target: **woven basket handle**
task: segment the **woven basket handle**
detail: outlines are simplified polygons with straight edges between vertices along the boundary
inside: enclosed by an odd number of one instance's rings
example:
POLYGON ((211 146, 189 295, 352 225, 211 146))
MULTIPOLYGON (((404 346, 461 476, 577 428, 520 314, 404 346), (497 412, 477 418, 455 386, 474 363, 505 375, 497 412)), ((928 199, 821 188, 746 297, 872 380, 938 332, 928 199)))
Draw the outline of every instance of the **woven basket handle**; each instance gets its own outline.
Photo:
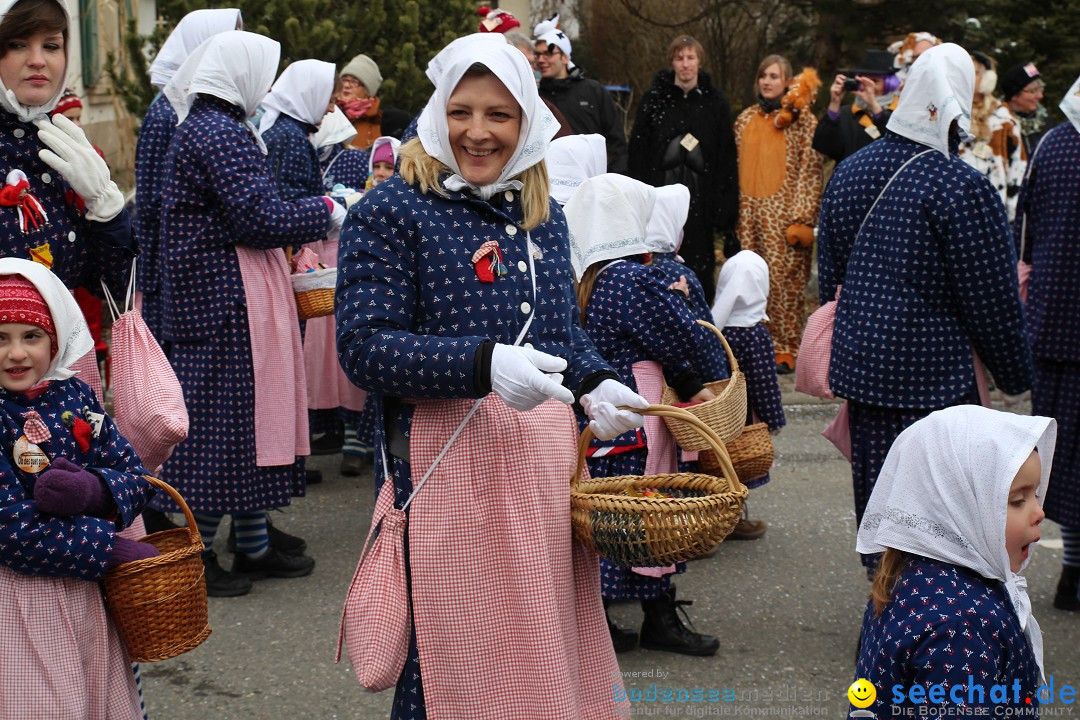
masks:
MULTIPOLYGON (((713 430, 697 417, 683 409, 663 404, 653 404, 644 409, 622 406, 618 408, 645 415, 676 418, 693 426, 706 440, 716 455, 724 474, 724 479, 727 483, 729 492, 737 489, 737 476, 725 446, 713 430)), ((582 470, 588 448, 594 436, 590 427, 586 426, 579 439, 577 465, 570 484, 580 483, 582 470)))
POLYGON ((187 527, 192 546, 197 542, 199 546, 203 547, 202 539, 192 512, 183 498, 172 486, 157 478, 147 475, 142 476, 153 486, 167 493, 177 504, 185 516, 187 523, 187 527))
POLYGON ((724 348, 728 358, 730 368, 732 375, 739 371, 739 367, 738 362, 728 342, 720 330, 713 324, 703 320, 698 319, 696 322, 710 330, 718 337, 724 348))

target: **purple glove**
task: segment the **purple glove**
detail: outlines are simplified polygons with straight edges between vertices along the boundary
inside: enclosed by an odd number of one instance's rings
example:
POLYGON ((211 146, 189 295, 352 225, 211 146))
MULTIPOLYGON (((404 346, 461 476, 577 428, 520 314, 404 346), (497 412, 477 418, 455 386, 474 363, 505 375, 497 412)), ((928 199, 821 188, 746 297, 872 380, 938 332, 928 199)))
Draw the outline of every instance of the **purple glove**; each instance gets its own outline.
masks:
POLYGON ((126 563, 158 556, 159 552, 155 547, 147 543, 130 540, 116 535, 113 551, 107 562, 107 568, 111 569, 126 563))
POLYGON ((60 456, 51 462, 49 467, 38 477, 34 489, 34 497, 40 510, 48 513, 67 516, 84 514, 99 517, 106 517, 115 513, 116 507, 111 495, 100 477, 60 456))

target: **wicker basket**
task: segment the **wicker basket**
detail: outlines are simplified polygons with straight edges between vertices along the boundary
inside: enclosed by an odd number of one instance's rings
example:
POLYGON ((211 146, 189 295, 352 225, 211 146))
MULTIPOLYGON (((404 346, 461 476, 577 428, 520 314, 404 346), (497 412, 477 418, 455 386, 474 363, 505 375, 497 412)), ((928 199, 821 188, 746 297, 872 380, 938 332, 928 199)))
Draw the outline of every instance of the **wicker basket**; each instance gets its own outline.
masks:
MULTIPOLYGON (((719 329, 707 322, 698 319, 698 323, 708 328, 718 336, 727 354, 731 370, 731 378, 708 383, 704 386, 713 392, 715 399, 683 408, 701 420, 726 444, 739 437, 746 422, 747 407, 745 378, 729 345, 719 329)), ((705 437, 679 418, 665 416, 665 422, 680 448, 690 451, 708 450, 710 446, 705 437)), ((673 405, 680 401, 677 393, 665 384, 661 402, 665 405, 673 405)))
MULTIPOLYGON (((291 274, 290 277, 300 321, 334 314, 334 301, 337 272, 337 268, 322 268, 312 272, 291 274)), ((287 262, 292 266, 292 253, 291 248, 286 251, 287 262)))
POLYGON ((201 553, 204 547, 192 513, 180 495, 170 485, 147 475, 148 482, 170 495, 183 511, 188 523, 187 527, 155 533, 141 539, 159 549, 159 556, 123 564, 108 572, 104 578, 105 601, 133 662, 153 662, 172 658, 199 646, 212 633, 208 621, 207 595, 201 553))
MULTIPOLYGON (((767 474, 772 466, 774 458, 774 449, 767 423, 758 423, 753 425, 746 426, 738 438, 725 445, 731 462, 740 481, 745 484, 762 477, 767 474)), ((698 460, 701 472, 717 475, 722 473, 722 466, 712 450, 700 452, 698 460)))
POLYGON ((740 517, 748 490, 738 480, 723 445, 706 425, 683 409, 651 404, 642 414, 682 417, 687 425, 703 435, 725 469, 721 477, 703 474, 683 473, 646 476, 624 476, 583 480, 580 472, 593 435, 587 427, 580 437, 577 471, 571 481, 571 510, 574 535, 584 544, 613 563, 634 567, 661 567, 703 556, 721 542, 732 530, 740 517), (642 492, 647 489, 658 490, 670 497, 645 497, 625 494, 631 489, 642 492))

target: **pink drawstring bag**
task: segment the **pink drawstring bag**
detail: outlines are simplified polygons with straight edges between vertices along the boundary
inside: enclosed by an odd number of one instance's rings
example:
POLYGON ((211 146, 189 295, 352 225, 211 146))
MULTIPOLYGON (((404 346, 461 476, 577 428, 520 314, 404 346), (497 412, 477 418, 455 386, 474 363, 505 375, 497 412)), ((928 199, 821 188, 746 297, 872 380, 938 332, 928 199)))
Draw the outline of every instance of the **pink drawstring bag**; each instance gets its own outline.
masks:
POLYGON ((133 308, 135 268, 134 264, 122 314, 104 282, 102 286, 112 315, 112 364, 113 418, 119 431, 131 444, 148 470, 153 474, 171 454, 174 447, 188 436, 189 421, 181 386, 169 362, 138 311, 133 308))
POLYGON ((335 662, 340 662, 343 641, 358 681, 366 689, 376 693, 396 685, 406 663, 412 623, 404 554, 404 536, 407 520, 404 510, 393 508, 393 478, 387 475, 377 500, 371 527, 361 553, 361 557, 349 589, 343 611, 335 662), (377 527, 378 535, 368 553, 368 545, 377 527))
POLYGON ((837 288, 837 300, 827 302, 811 314, 807 320, 798 352, 795 377, 795 390, 818 398, 833 399, 834 395, 829 386, 829 373, 834 325, 837 303, 842 288, 837 288))

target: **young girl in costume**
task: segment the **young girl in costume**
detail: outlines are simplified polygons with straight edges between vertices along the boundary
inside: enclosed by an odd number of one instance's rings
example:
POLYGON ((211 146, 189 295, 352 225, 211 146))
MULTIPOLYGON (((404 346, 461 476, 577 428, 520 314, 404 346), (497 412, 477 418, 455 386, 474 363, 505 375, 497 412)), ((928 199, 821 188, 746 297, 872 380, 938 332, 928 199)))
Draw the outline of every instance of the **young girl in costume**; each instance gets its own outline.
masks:
POLYGON ((862 554, 882 553, 863 622, 856 677, 867 680, 878 689, 876 702, 867 709, 884 718, 901 706, 913 714, 919 704, 938 703, 942 711, 1006 705, 1030 712, 1038 707, 1036 693, 1042 674, 1042 636, 1031 609, 1022 572, 1038 539, 1056 438, 1056 422, 1051 418, 1022 416, 963 404, 932 413, 903 431, 892 445, 868 503, 858 535, 857 550, 862 554))
MULTIPOLYGON (((786 424, 775 364, 775 349, 771 335, 765 323, 769 320, 765 312, 770 290, 769 267, 758 253, 743 250, 737 253, 723 265, 717 281, 717 291, 712 310, 712 323, 721 329, 746 379, 747 399, 747 425, 764 421, 774 435, 786 424)), ((727 539, 756 539, 765 533, 767 526, 763 520, 751 520, 744 503, 744 515, 727 539)), ((768 474, 745 483, 748 488, 760 487, 770 480, 768 474)))
POLYGON ((38 263, 14 258, 0 259, 0 521, 0 624, 4 640, 0 647, 0 720, 24 720, 31 717, 136 719, 143 717, 132 669, 119 636, 103 605, 99 581, 109 568, 159 554, 152 546, 121 537, 116 533, 131 524, 153 493, 138 456, 105 414, 91 389, 68 368, 71 363, 92 349, 93 343, 75 300, 57 276, 38 263))
MULTIPOLYGON (((577 292, 581 323, 599 352, 618 372, 620 380, 652 402, 659 403, 665 376, 684 402, 712 399, 696 371, 711 333, 697 323, 682 291, 669 287, 664 270, 652 266, 645 232, 658 190, 619 174, 605 174, 584 180, 564 208, 572 235, 571 258, 578 281, 577 292)), ((718 650, 718 638, 693 632, 678 618, 671 575, 685 570, 685 565, 656 568, 626 568, 601 559, 602 594, 606 602, 640 599, 644 613, 640 642, 643 647, 692 655, 712 655, 718 650)), ((588 464, 591 477, 662 474, 676 472, 676 450, 674 440, 660 418, 647 417, 643 430, 635 429, 606 440, 595 440, 589 451, 588 464)), ((609 630, 616 651, 631 650, 638 642, 638 634, 620 629, 609 621, 609 630)))
POLYGON ((374 141, 371 148, 369 164, 369 175, 365 189, 369 189, 391 177, 395 172, 398 150, 401 144, 397 139, 389 136, 381 136, 374 141))

